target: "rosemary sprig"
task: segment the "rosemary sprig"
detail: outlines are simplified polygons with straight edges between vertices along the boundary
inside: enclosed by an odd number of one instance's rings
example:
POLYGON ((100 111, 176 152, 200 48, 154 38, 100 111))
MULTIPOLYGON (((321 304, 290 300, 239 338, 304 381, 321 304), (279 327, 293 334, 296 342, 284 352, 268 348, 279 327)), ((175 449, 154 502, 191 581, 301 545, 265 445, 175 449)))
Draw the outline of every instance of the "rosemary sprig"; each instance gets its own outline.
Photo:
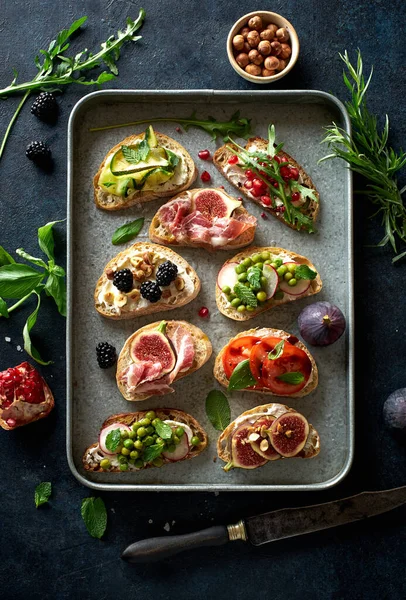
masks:
POLYGON ((397 255, 392 259, 392 263, 406 257, 406 250, 398 254, 397 246, 398 240, 406 245, 406 209, 401 196, 406 191, 406 187, 399 189, 396 177, 396 173, 406 165, 406 153, 401 150, 397 152, 388 146, 389 124, 388 114, 386 115, 384 127, 379 131, 377 117, 369 112, 366 102, 366 94, 370 84, 373 73, 373 67, 366 82, 363 73, 363 63, 361 53, 358 49, 356 66, 352 66, 346 50, 340 57, 346 65, 348 73, 344 71, 343 76, 344 82, 351 94, 351 100, 345 103, 351 120, 352 130, 352 137, 334 123, 328 128, 323 143, 327 143, 332 152, 318 162, 337 157, 346 161, 351 170, 368 179, 367 189, 359 193, 367 196, 373 204, 377 205, 377 210, 371 217, 381 215, 385 234, 377 246, 382 247, 389 243, 397 255))

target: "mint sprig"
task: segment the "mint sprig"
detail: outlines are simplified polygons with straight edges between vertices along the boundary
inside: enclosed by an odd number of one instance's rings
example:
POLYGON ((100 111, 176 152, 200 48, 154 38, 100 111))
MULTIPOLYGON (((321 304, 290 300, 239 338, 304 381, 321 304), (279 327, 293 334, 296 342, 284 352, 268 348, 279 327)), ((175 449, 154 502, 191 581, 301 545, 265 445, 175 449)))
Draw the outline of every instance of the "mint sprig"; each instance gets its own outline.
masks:
POLYGON ((261 278, 262 274, 261 270, 257 267, 255 266, 250 266, 247 272, 247 280, 255 290, 260 290, 261 288, 261 278))
POLYGON ((138 163, 146 160, 149 154, 150 150, 148 143, 148 141, 144 138, 136 148, 128 146, 122 146, 121 148, 123 156, 128 163, 133 164, 138 164, 138 163))
POLYGON ((111 430, 106 437, 106 441, 105 444, 107 449, 111 452, 115 453, 118 449, 121 443, 121 431, 119 427, 118 429, 111 430))
POLYGON ((99 539, 102 537, 105 532, 107 524, 107 513, 105 505, 103 501, 100 497, 91 497, 83 499, 81 506, 81 515, 86 526, 88 533, 93 537, 99 539))
POLYGON ((311 280, 315 279, 317 276, 317 272, 316 272, 308 267, 308 265, 303 264, 296 266, 295 273, 295 279, 311 280))
POLYGON ((206 414, 211 423, 216 430, 222 431, 229 425, 231 418, 231 409, 227 398, 224 393, 219 390, 211 390, 207 395, 205 404, 206 414))
POLYGON ((241 283, 237 282, 234 287, 233 290, 237 297, 244 302, 245 305, 253 307, 257 307, 258 301, 255 295, 251 290, 241 283))
POLYGON ((142 458, 145 463, 149 463, 153 461, 153 460, 161 455, 164 450, 165 446, 161 443, 162 444, 154 444, 146 448, 145 449, 143 453, 142 458))
POLYGON ((170 426, 159 419, 156 419, 156 421, 155 428, 157 433, 162 439, 167 440, 171 439, 172 435, 172 430, 170 426))
POLYGON ((42 482, 35 488, 34 499, 36 508, 48 502, 52 492, 52 486, 51 482, 42 482))

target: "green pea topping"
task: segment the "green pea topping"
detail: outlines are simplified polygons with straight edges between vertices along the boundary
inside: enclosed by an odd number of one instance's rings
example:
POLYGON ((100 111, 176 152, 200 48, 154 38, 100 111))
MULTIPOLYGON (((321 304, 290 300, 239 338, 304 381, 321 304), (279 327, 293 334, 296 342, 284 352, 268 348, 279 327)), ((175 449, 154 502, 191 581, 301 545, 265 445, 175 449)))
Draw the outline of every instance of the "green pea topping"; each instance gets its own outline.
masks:
POLYGON ((155 412, 151 410, 146 413, 145 418, 150 420, 151 422, 156 419, 156 414, 155 412))
POLYGON ((176 448, 176 445, 175 444, 171 444, 167 446, 166 452, 172 453, 170 452, 175 452, 176 448))
POLYGON ((122 455, 118 455, 118 460, 120 464, 127 464, 128 460, 126 456, 122 455))
POLYGON ((245 258, 242 262, 243 265, 247 268, 248 268, 252 265, 252 261, 251 258, 247 257, 248 258, 245 258))
POLYGON ((284 295, 284 292, 281 290, 277 290, 279 291, 276 291, 273 297, 275 300, 279 300, 283 299, 284 295))
POLYGON ((121 464, 120 465, 120 471, 127 471, 128 469, 128 465, 127 463, 123 463, 121 464))
POLYGON ((126 430, 121 430, 120 434, 122 439, 124 440, 129 437, 129 432, 126 430))
POLYGON ((265 260, 270 259, 270 253, 267 251, 263 251, 261 254, 261 259, 265 261, 265 260))
POLYGON ((143 468, 144 464, 143 460, 139 459, 135 461, 134 466, 137 468, 143 468))
POLYGON ((258 262, 254 265, 257 267, 262 270, 263 268, 263 264, 265 263, 261 262, 258 262))
POLYGON ((238 281, 243 282, 245 282, 247 280, 247 276, 248 276, 246 272, 239 274, 238 277, 238 281))
POLYGON ((147 436, 144 440, 144 444, 146 447, 151 446, 154 442, 154 440, 152 436, 147 436))
POLYGON ((227 295, 231 293, 231 288, 227 285, 222 288, 222 292, 227 295))
POLYGON ((133 440, 129 439, 125 439, 123 444, 125 448, 129 449, 127 450, 132 450, 134 446, 134 444, 133 440))
POLYGON ((255 254, 251 257, 251 259, 253 263, 257 263, 261 261, 261 254, 257 253, 255 254))
POLYGON ((156 457, 152 462, 152 463, 155 467, 159 467, 163 466, 164 462, 162 458, 163 457, 156 457))
POLYGON ((159 437, 157 437, 156 442, 158 444, 165 444, 165 440, 163 438, 159 437))
POLYGON ((273 259, 271 258, 270 258, 266 260, 265 259, 264 264, 271 264, 273 263, 273 259))
POLYGON ((146 436, 147 435, 147 431, 146 428, 141 426, 138 430, 137 433, 139 438, 142 438, 146 436))
POLYGON ((279 258, 277 258, 272 261, 276 264, 276 268, 280 267, 282 265, 283 261, 283 260, 279 258))
POLYGON ((133 440, 135 439, 137 434, 136 433, 136 432, 131 429, 131 431, 129 433, 129 439, 133 440))
POLYGON ((288 281, 293 277, 292 273, 288 272, 286 274, 285 272, 284 278, 287 282, 288 281))
POLYGON ((173 439, 174 444, 177 445, 179 444, 181 440, 180 439, 178 436, 174 435, 172 439, 173 439))
POLYGON ((252 306, 248 306, 246 307, 248 312, 253 312, 257 309, 256 308, 252 306))
POLYGON ((241 304, 241 300, 238 298, 236 298, 232 300, 231 305, 231 306, 235 308, 237 307, 241 304))
POLYGON ((235 268, 235 272, 238 274, 240 274, 246 271, 246 267, 242 264, 238 264, 235 268))
POLYGON ((155 443, 156 441, 157 440, 159 436, 155 433, 155 434, 152 435, 152 437, 155 443))
POLYGON ((294 278, 293 278, 288 281, 288 285, 293 287, 294 286, 297 284, 297 280, 294 278))
POLYGON ((151 421, 153 422, 151 424, 155 429, 157 425, 160 420, 161 419, 157 419, 157 418, 151 421))
POLYGON ((139 422, 137 422, 132 425, 132 429, 134 432, 138 432, 137 431, 141 425, 139 422))
POLYGON ((155 430, 153 426, 148 426, 146 429, 148 435, 154 434, 155 430))
POLYGON ((297 265, 295 264, 288 264, 287 267, 288 271, 293 274, 295 272, 296 268, 297 265))
POLYGON ((109 469, 111 465, 110 461, 107 459, 102 459, 100 463, 100 467, 104 469, 109 469))
POLYGON ((196 446, 200 444, 201 442, 200 438, 197 436, 193 436, 190 442, 192 446, 196 446))
POLYGON ((184 429, 183 428, 179 426, 180 427, 177 427, 175 431, 175 435, 180 438, 182 437, 184 433, 184 429))
POLYGON ((143 442, 142 444, 141 440, 135 440, 134 443, 134 448, 138 450, 142 450, 143 448, 143 442))
POLYGON ((131 457, 128 461, 129 464, 134 465, 135 463, 135 459, 131 459, 131 457))
POLYGON ((266 287, 268 282, 267 278, 264 276, 262 276, 260 282, 261 280, 261 285, 262 287, 266 287))
POLYGON ((148 418, 143 418, 140 422, 141 426, 147 427, 151 425, 151 420, 148 418))
POLYGON ((259 291, 256 296, 259 301, 261 302, 265 302, 267 298, 267 295, 265 291, 259 291))
POLYGON ((121 453, 123 456, 127 456, 130 455, 130 450, 128 448, 124 447, 123 447, 121 451, 121 453))
POLYGON ((288 269, 286 265, 281 265, 281 266, 277 268, 277 272, 280 277, 282 277, 287 273, 288 269))
POLYGON ((132 452, 131 450, 130 457, 132 459, 138 459, 140 455, 138 451, 134 450, 132 452))
POLYGON ((241 312, 245 312, 246 308, 246 306, 242 304, 240 304, 237 309, 237 311, 243 313, 241 312))

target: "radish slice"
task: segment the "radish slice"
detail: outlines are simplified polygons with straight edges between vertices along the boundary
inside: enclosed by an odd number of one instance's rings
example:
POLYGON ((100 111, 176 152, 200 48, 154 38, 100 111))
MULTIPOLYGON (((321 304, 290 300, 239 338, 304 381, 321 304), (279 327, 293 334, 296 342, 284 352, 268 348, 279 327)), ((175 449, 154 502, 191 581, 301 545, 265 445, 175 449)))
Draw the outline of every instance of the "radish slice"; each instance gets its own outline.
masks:
POLYGON ((227 263, 223 266, 219 272, 217 279, 217 284, 220 289, 222 289, 226 286, 229 286, 232 291, 234 287, 238 280, 238 276, 235 271, 235 267, 239 264, 234 262, 232 263, 227 263))
POLYGON ((185 432, 181 439, 174 452, 162 452, 162 456, 173 462, 179 461, 188 455, 189 449, 188 437, 185 432))
POLYGON ((267 280, 267 283, 264 289, 267 295, 267 300, 273 297, 277 288, 279 280, 278 275, 276 271, 272 266, 268 264, 264 264, 262 274, 267 280))
MULTIPOLYGON (((293 296, 298 296, 303 294, 309 289, 310 285, 310 280, 301 279, 297 280, 296 286, 289 286, 286 280, 282 279, 280 284, 280 288, 283 292, 293 296)), ((289 262, 285 262, 284 265, 287 266, 291 264, 295 265, 299 264, 291 261, 289 262)))
POLYGON ((112 431, 118 429, 121 431, 125 431, 130 432, 131 428, 125 424, 119 423, 114 423, 102 429, 99 435, 99 446, 102 452, 109 455, 114 455, 118 453, 109 451, 106 447, 106 439, 108 434, 112 431))

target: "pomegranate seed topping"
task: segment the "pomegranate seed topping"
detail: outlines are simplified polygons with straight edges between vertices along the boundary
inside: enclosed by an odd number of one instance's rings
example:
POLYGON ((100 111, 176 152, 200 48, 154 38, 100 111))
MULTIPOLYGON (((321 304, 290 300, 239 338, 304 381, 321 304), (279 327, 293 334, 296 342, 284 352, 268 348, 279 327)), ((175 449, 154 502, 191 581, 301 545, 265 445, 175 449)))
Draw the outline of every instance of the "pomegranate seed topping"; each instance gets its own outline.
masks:
POLYGON ((243 201, 243 198, 241 197, 237 197, 237 200, 242 201, 243 201))
POLYGON ((247 179, 244 183, 244 187, 249 190, 253 187, 253 184, 251 180, 247 179))
POLYGON ((261 176, 266 177, 267 177, 267 173, 265 171, 261 170, 260 169, 259 173, 261 176))
POLYGON ((220 185, 219 188, 224 190, 225 189, 223 185, 220 185))
POLYGON ((0 373, 0 404, 3 408, 11 405, 16 398, 31 403, 40 403, 44 401, 44 395, 43 380, 37 371, 28 363, 24 362, 17 368, 12 368, 0 373))
POLYGON ((7 419, 6 423, 11 427, 15 427, 16 423, 16 420, 12 418, 8 418, 10 419, 7 419))
POLYGON ((268 196, 265 195, 261 196, 261 201, 265 206, 269 206, 271 203, 271 198, 268 196))
POLYGON ((285 166, 282 166, 280 169, 280 173, 283 178, 289 178, 290 176, 290 171, 289 167, 285 166))
POLYGON ((207 182, 211 180, 211 176, 210 175, 207 171, 203 171, 200 177, 203 182, 207 182))
POLYGON ((230 164, 234 164, 238 163, 238 159, 239 160, 237 155, 233 155, 228 159, 228 163, 230 164))
POLYGON ((284 206, 280 206, 275 208, 275 212, 281 213, 285 212, 285 208, 284 206))
POLYGON ((255 190, 265 190, 266 188, 266 184, 260 179, 254 179, 253 182, 253 186, 255 190))
POLYGON ((275 188, 279 188, 279 184, 280 183, 276 182, 274 183, 273 184, 274 189, 275 188))
POLYGON ((299 170, 295 167, 290 167, 290 178, 296 180, 298 180, 299 176, 299 170))
POLYGON ((277 155, 276 156, 275 154, 274 159, 278 164, 280 163, 282 159, 277 155))
POLYGON ((261 188, 262 189, 257 189, 253 188, 251 191, 251 193, 254 197, 258 198, 262 196, 264 194, 264 190, 261 188))
POLYGON ((292 201, 297 202, 301 199, 301 196, 299 192, 296 192, 292 193, 291 197, 292 201))
POLYGON ((198 310, 198 315, 203 318, 207 318, 209 315, 209 311, 207 307, 201 307, 199 311, 198 310))
POLYGON ((246 177, 251 180, 254 179, 255 175, 252 170, 248 169, 245 172, 246 177))
POLYGON ((203 160, 208 160, 211 156, 209 150, 205 149, 198 152, 198 157, 203 160))
POLYGON ((267 220, 267 215, 263 212, 262 211, 261 215, 260 215, 262 219, 267 220))
POLYGON ((180 127, 176 127, 176 129, 175 130, 179 133, 182 131, 180 127))

